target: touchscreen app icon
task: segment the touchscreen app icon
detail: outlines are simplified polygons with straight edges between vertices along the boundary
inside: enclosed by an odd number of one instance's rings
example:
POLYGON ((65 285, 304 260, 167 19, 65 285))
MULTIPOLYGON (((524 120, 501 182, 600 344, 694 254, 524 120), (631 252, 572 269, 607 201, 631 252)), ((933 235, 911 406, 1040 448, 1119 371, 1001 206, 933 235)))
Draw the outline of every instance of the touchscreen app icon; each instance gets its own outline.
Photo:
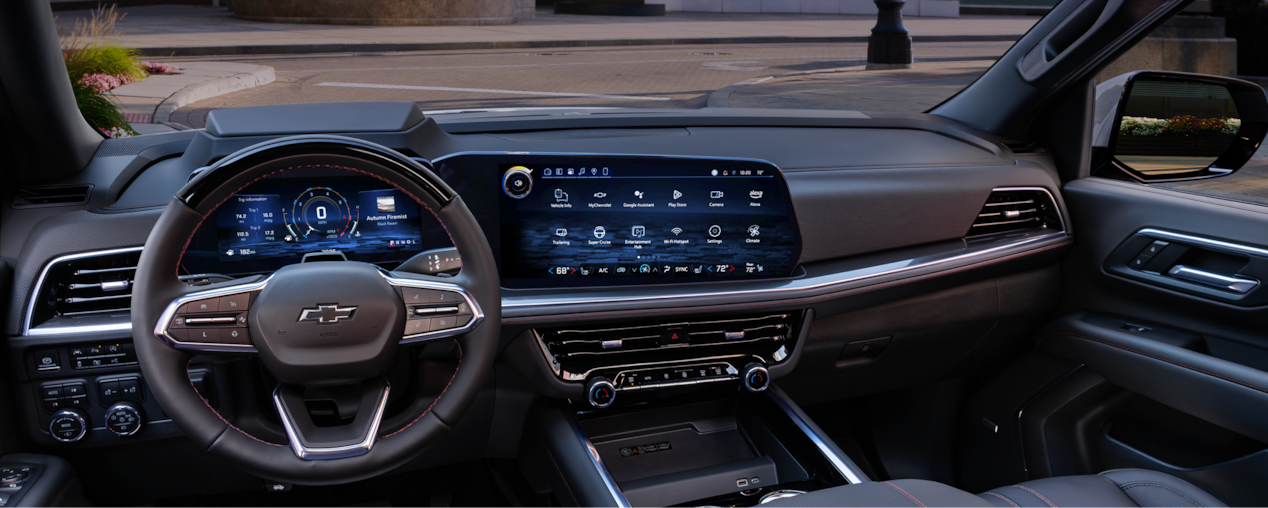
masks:
POLYGON ((672 194, 674 200, 680 199, 683 195, 684 194, 677 190, 674 190, 672 194))
POLYGON ((569 198, 567 193, 561 189, 555 189, 554 196, 557 202, 568 202, 569 198))
POLYGON ((724 194, 723 191, 711 191, 710 194, 710 198, 715 199, 719 199, 723 198, 724 194))
POLYGON ((606 235, 606 229, 602 226, 596 226, 593 231, 594 237, 601 239, 606 235))
POLYGON ((561 237, 563 237, 567 235, 567 230, 564 228, 559 228, 555 230, 555 235, 561 237))
POLYGON ((748 232, 751 237, 756 237, 760 235, 760 229, 759 225, 752 225, 748 228, 748 232))
POLYGON ((643 199, 644 196, 644 192, 636 190, 635 189, 634 194, 638 199, 643 199))
POLYGON ((643 237, 645 234, 645 227, 641 225, 637 225, 632 227, 631 235, 635 237, 643 237))
POLYGON ((763 197, 764 192, 759 190, 751 190, 749 194, 750 198, 753 199, 759 199, 763 197))
POLYGON ((718 225, 713 225, 709 227, 708 232, 709 236, 716 238, 722 234, 722 228, 718 225))
POLYGON ((676 236, 680 234, 683 230, 680 227, 676 227, 670 230, 676 236))

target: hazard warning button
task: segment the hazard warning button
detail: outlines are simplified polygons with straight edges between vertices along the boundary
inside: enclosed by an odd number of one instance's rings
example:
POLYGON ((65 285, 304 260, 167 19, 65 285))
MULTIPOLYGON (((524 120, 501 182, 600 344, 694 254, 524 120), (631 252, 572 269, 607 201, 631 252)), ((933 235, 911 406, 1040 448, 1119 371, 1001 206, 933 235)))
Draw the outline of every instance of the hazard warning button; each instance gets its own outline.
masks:
POLYGON ((672 326, 665 329, 662 335, 660 344, 664 346, 681 344, 685 344, 689 343, 689 336, 687 327, 683 326, 672 326))

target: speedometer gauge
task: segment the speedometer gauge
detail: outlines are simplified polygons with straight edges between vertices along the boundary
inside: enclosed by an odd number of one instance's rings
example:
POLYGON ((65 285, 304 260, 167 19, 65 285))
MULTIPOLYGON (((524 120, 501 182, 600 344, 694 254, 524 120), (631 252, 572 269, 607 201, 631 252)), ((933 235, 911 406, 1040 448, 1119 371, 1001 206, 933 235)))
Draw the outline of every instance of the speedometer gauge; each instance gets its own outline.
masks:
POLYGON ((293 200, 287 226, 295 240, 304 239, 335 239, 353 235, 359 220, 359 207, 351 206, 347 200, 336 191, 328 187, 310 187, 293 200))

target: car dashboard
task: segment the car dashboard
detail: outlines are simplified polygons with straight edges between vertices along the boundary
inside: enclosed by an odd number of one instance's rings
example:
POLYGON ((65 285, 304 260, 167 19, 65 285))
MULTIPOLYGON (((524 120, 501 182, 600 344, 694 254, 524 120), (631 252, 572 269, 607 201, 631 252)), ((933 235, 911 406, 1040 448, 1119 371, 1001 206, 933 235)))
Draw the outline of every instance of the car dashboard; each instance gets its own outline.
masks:
MULTIPOLYGON (((22 379, 24 430, 32 440, 69 451, 109 449, 133 443, 145 454, 181 433, 140 383, 132 395, 144 409, 146 431, 121 439, 103 423, 121 380, 138 381, 127 295, 131 275, 148 234, 168 202, 216 161, 268 138, 332 134, 380 143, 427 165, 463 199, 483 230, 500 269, 502 342, 496 386, 473 410, 480 417, 454 436, 455 457, 519 453, 501 434, 519 436, 526 406, 504 416, 497 401, 511 392, 584 403, 601 412, 616 399, 645 400, 667 390, 780 381, 789 393, 814 399, 822 383, 863 379, 839 366, 876 364, 866 383, 846 389, 869 393, 946 372, 987 353, 973 346, 990 339, 968 329, 1044 302, 1015 301, 953 325, 949 343, 896 352, 889 363, 875 363, 888 338, 841 333, 825 339, 814 330, 842 330, 833 316, 985 280, 1021 286, 1054 277, 1052 266, 1073 242, 1050 155, 933 115, 735 110, 724 111, 564 110, 453 114, 424 117, 411 102, 264 106, 213 112, 206 130, 107 141, 75 185, 89 188, 84 204, 24 208, 4 233, 26 241, 4 243, 5 256, 18 259, 8 313, 14 372, 22 379), (49 429, 58 409, 69 404, 86 412, 83 432, 64 440, 49 429)), ((190 286, 261 276, 300 262, 342 259, 369 262, 389 271, 405 266, 442 278, 462 271, 462 260, 434 212, 396 187, 338 165, 311 164, 279 171, 239 189, 204 218, 182 253, 179 276, 190 286)), ((243 397, 251 388, 218 372, 211 358, 191 363, 191 376, 206 401, 268 434, 268 420, 243 397)), ((447 460, 429 451, 419 461, 436 464, 447 460)), ((105 474, 102 481, 129 482, 123 475, 105 474)))

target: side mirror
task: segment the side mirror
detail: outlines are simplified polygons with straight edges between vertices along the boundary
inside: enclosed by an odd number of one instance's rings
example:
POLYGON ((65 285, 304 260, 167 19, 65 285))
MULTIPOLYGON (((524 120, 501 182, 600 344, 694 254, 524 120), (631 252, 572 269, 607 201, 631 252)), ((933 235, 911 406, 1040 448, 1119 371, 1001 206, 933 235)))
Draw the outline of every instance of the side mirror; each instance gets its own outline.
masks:
POLYGON ((1094 172, 1098 176, 1132 180, 1148 183, 1199 179, 1228 175, 1242 167, 1253 155, 1268 132, 1268 100, 1262 87, 1250 82, 1231 78, 1178 72, 1141 71, 1121 75, 1098 85, 1096 92, 1096 123, 1093 136, 1093 148, 1102 147, 1094 172))

